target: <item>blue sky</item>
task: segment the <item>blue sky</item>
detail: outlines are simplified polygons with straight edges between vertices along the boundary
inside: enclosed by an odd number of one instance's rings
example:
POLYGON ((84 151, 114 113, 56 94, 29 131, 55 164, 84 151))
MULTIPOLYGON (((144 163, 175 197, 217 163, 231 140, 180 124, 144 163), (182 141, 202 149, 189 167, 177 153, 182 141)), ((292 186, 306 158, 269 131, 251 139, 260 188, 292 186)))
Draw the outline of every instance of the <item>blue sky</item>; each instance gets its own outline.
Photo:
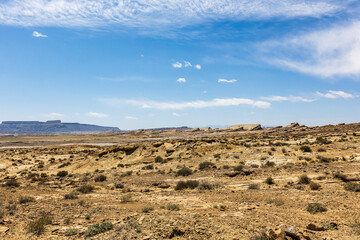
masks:
POLYGON ((311 126, 329 124, 359 122, 360 72, 360 8, 360 1, 250 0, 246 1, 232 0, 137 0, 78 1, 62 0, 2 0, 0 5, 0 120, 37 120, 60 119, 65 122, 76 122, 115 126, 124 129, 182 126, 198 127, 207 126, 223 126, 242 123, 260 123, 267 126, 284 125, 295 121, 311 126))

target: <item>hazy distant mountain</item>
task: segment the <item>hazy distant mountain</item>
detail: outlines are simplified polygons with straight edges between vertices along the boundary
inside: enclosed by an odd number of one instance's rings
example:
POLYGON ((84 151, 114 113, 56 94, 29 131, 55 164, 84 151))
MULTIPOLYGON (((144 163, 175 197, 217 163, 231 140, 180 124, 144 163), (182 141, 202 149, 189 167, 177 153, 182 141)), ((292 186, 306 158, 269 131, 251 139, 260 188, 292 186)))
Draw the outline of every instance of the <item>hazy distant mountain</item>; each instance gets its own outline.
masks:
POLYGON ((59 120, 55 120, 51 121, 44 122, 36 121, 3 121, 0 125, 0 133, 45 133, 49 134, 54 133, 80 133, 101 132, 110 131, 112 130, 119 131, 120 129, 116 127, 106 127, 94 125, 87 124, 73 123, 63 123, 59 120))

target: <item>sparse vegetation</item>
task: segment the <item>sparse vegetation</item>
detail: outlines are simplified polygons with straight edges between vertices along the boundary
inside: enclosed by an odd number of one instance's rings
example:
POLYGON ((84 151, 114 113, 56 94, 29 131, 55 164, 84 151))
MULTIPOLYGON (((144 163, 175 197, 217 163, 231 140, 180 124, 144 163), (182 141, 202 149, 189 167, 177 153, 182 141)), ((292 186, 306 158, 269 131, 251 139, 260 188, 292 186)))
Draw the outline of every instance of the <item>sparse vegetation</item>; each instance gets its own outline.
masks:
POLYGON ((275 184, 275 182, 273 178, 272 177, 268 177, 265 181, 266 184, 271 185, 275 184))
POLYGON ((166 209, 170 211, 179 211, 180 209, 178 205, 174 204, 171 204, 167 205, 166 209))
POLYGON ((39 236, 40 235, 42 234, 45 229, 45 226, 51 223, 52 221, 52 217, 48 214, 44 214, 34 221, 30 222, 28 225, 28 230, 29 232, 39 236))
POLYGON ((78 234, 78 230, 76 229, 67 229, 64 233, 65 236, 73 236, 78 234))
POLYGON ((142 212, 147 213, 154 210, 154 207, 150 206, 147 206, 143 208, 142 211, 142 212))
POLYGON ((319 203, 309 203, 306 209, 309 213, 314 214, 323 212, 327 211, 327 209, 323 204, 319 203))
POLYGON ((266 202, 266 203, 271 204, 276 206, 280 206, 284 205, 284 201, 280 199, 276 198, 275 199, 271 199, 267 201, 266 202))
POLYGON ((78 193, 77 193, 73 191, 74 192, 71 192, 67 194, 64 195, 64 199, 78 199, 78 193))
POLYGON ((95 177, 94 181, 97 182, 102 182, 106 181, 107 177, 105 175, 101 174, 102 175, 97 175, 99 176, 95 177))
POLYGON ((10 179, 6 181, 5 186, 10 187, 19 187, 20 185, 17 181, 16 179, 10 179))
POLYGON ((359 192, 360 192, 360 184, 352 182, 349 182, 344 184, 344 188, 346 191, 359 192))
POLYGON ((313 182, 310 182, 310 186, 309 184, 311 190, 320 190, 321 189, 321 185, 317 183, 313 182))
POLYGON ((248 189, 252 190, 256 190, 260 189, 260 185, 258 184, 252 183, 254 184, 250 184, 248 187, 248 189))
POLYGON ((113 224, 108 222, 100 224, 96 224, 89 226, 87 230, 85 231, 84 236, 87 237, 95 236, 95 235, 106 232, 113 229, 113 224))
POLYGON ((68 172, 66 171, 59 171, 57 174, 57 176, 62 178, 63 177, 67 176, 68 174, 68 172))
POLYGON ((311 153, 312 151, 310 147, 305 145, 306 146, 302 146, 301 145, 300 150, 304 152, 311 153))
POLYGON ((183 168, 177 171, 176 175, 179 176, 188 176, 193 174, 193 172, 190 168, 184 167, 183 168))
POLYGON ((205 170, 210 169, 215 167, 215 164, 211 162, 207 161, 200 163, 199 166, 199 170, 205 170))
POLYGON ((35 202, 35 198, 30 196, 24 196, 26 197, 22 197, 19 199, 19 203, 22 204, 30 202, 35 202))
POLYGON ((95 187, 91 185, 84 185, 80 187, 77 189, 78 191, 84 194, 90 193, 94 191, 95 187))
POLYGON ((199 186, 199 182, 195 180, 190 180, 186 181, 179 181, 176 186, 175 189, 176 190, 181 190, 191 188, 189 189, 194 189, 199 186))
POLYGON ((301 175, 300 177, 299 175, 298 182, 300 184, 310 184, 311 180, 307 175, 301 175))

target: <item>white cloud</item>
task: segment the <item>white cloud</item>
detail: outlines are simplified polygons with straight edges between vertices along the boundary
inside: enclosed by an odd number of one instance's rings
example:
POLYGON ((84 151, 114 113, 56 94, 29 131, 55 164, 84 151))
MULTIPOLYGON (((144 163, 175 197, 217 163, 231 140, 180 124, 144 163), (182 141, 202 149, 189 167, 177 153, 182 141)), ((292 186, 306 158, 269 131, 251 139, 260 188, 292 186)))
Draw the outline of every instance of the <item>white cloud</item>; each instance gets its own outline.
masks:
POLYGON ((32 34, 32 36, 37 37, 48 37, 48 36, 43 34, 36 31, 35 30, 32 34))
POLYGON ((195 67, 196 69, 201 70, 202 67, 200 66, 202 65, 196 64, 195 67))
POLYGON ((179 114, 175 112, 171 114, 176 117, 180 117, 180 114, 179 114))
POLYGON ((180 28, 189 25, 197 24, 211 20, 239 20, 250 19, 248 20, 264 19, 276 17, 291 18, 305 16, 317 17, 334 13, 342 9, 345 4, 343 1, 313 0, 314 1, 294 0, 251 0, 247 1, 231 0, 160 0, 139 0, 135 1, 121 0, 32 0, 9 0, 0 2, 0 25, 37 26, 88 27, 111 25, 112 26, 117 25, 135 27, 139 27, 158 28, 164 26, 175 26, 180 28))
POLYGON ((312 102, 317 100, 315 99, 308 99, 298 96, 292 96, 288 97, 280 96, 273 96, 269 97, 262 97, 260 98, 269 101, 283 101, 300 102, 312 102))
POLYGON ((53 112, 54 113, 43 114, 44 116, 52 119, 56 118, 60 118, 64 116, 64 114, 53 112))
POLYGON ((180 68, 184 65, 181 64, 183 63, 177 62, 173 64, 172 63, 173 68, 180 68))
POLYGON ((322 93, 318 92, 316 94, 321 97, 332 99, 341 98, 347 99, 350 98, 354 98, 354 95, 352 94, 341 91, 334 91, 330 90, 326 93, 322 93))
POLYGON ((230 80, 224 79, 218 79, 218 82, 221 83, 234 83, 238 81, 235 79, 230 80))
POLYGON ((178 78, 176 81, 180 83, 186 83, 186 79, 184 78, 178 78))
POLYGON ((218 98, 208 101, 202 101, 202 100, 186 102, 165 102, 153 101, 131 100, 125 100, 113 98, 114 99, 100 99, 100 101, 105 103, 114 105, 121 104, 126 104, 148 109, 173 110, 181 110, 189 108, 200 109, 200 108, 217 107, 237 106, 242 105, 249 105, 254 107, 263 108, 270 108, 271 104, 265 101, 257 101, 249 99, 243 98, 224 98, 222 99, 218 98))
POLYGON ((139 118, 132 116, 126 116, 125 119, 130 120, 136 120, 139 118))
POLYGON ((184 66, 185 68, 190 67, 192 67, 192 64, 188 61, 184 61, 184 66))
POLYGON ((360 63, 359 59, 360 53, 360 20, 344 26, 334 26, 328 29, 313 32, 296 37, 273 42, 268 42, 263 45, 264 49, 268 50, 270 54, 267 61, 271 64, 279 65, 293 70, 326 78, 338 76, 344 77, 356 77, 360 76, 360 63))
POLYGON ((109 117, 109 115, 101 113, 93 112, 89 112, 85 115, 92 117, 99 118, 105 118, 109 117))

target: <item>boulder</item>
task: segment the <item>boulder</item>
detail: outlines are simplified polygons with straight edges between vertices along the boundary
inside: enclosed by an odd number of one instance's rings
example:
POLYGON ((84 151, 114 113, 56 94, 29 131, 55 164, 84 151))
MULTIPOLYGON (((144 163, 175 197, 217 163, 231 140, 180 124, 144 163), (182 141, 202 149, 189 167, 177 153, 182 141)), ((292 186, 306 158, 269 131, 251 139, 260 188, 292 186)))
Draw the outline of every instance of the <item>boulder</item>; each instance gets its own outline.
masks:
POLYGON ((324 227, 316 224, 315 223, 311 223, 309 224, 308 224, 306 228, 310 230, 317 231, 324 231, 324 227))

